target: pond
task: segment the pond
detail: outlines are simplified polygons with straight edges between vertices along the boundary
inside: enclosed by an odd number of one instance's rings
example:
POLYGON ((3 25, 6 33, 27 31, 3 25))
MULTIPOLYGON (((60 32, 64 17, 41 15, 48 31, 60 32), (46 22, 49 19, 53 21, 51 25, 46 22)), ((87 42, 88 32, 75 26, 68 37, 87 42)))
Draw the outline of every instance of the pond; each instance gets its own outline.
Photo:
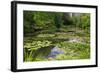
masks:
POLYGON ((80 59, 85 59, 90 58, 90 47, 89 38, 90 40, 89 36, 86 36, 81 33, 81 37, 78 33, 78 35, 74 33, 75 34, 70 33, 60 32, 58 33, 51 33, 53 34, 49 33, 51 34, 47 33, 49 34, 45 33, 45 34, 43 33, 35 36, 27 37, 24 38, 24 51, 25 49, 24 54, 25 54, 24 58, 24 61, 41 61, 56 60, 65 60, 80 59))
POLYGON ((60 47, 57 46, 53 47, 47 57, 47 58, 51 57, 54 58, 58 55, 60 54, 64 54, 64 51, 59 48, 60 47))

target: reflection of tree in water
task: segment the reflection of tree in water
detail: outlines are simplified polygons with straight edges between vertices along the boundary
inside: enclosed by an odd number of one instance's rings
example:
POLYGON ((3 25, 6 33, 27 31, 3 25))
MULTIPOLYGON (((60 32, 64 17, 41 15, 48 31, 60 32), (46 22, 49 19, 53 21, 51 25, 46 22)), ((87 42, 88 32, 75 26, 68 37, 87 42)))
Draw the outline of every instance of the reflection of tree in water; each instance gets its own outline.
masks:
POLYGON ((49 58, 54 58, 58 55, 60 54, 64 54, 64 51, 57 46, 46 46, 48 47, 39 48, 39 49, 34 52, 36 53, 33 53, 33 58, 36 59, 34 58, 39 58, 40 56, 40 59, 42 55, 42 58, 48 59, 49 58))
POLYGON ((54 58, 58 55, 60 54, 64 54, 64 51, 62 50, 57 46, 56 46, 52 48, 48 56, 47 57, 47 58, 51 57, 54 58))

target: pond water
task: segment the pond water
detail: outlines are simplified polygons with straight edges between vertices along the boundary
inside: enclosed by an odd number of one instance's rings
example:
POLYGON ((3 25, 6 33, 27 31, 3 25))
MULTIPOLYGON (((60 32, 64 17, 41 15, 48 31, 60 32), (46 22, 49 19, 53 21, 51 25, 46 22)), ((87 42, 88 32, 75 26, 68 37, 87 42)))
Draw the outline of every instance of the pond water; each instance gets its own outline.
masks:
POLYGON ((47 57, 47 58, 51 57, 54 58, 58 55, 60 54, 64 54, 64 51, 62 50, 57 46, 56 46, 52 48, 51 51, 47 57))
POLYGON ((69 42, 76 43, 80 43, 81 42, 80 39, 75 38, 73 39, 69 39, 68 43, 69 42))

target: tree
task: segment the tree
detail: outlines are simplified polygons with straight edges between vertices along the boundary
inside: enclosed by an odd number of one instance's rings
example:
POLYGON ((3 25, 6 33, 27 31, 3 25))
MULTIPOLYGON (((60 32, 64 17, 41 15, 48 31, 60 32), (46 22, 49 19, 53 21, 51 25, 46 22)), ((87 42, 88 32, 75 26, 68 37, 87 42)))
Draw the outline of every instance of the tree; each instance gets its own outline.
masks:
POLYGON ((90 31, 90 14, 88 13, 83 13, 85 14, 81 14, 81 19, 80 17, 81 21, 81 26, 82 24, 81 28, 85 30, 85 31, 89 33, 90 31))
POLYGON ((67 26, 67 25, 71 25, 72 23, 72 13, 63 13, 63 24, 67 26))
POLYGON ((34 13, 31 11, 24 11, 24 34, 31 33, 33 32, 33 29, 32 29, 34 26, 34 19, 33 21, 34 13))
POLYGON ((62 20, 62 13, 55 13, 54 15, 54 19, 55 25, 57 29, 58 32, 61 26, 63 21, 62 20))

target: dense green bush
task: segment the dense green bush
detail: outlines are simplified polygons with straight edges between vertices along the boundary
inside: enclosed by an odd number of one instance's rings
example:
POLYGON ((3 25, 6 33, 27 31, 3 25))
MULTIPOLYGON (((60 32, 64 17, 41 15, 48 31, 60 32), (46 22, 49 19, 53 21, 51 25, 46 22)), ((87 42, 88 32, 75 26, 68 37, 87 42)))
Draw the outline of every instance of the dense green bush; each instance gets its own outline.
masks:
POLYGON ((28 33, 32 33, 34 30, 33 31, 34 23, 34 19, 33 21, 34 13, 31 11, 24 11, 24 34, 28 33))
POLYGON ((77 29, 78 27, 84 30, 89 33, 90 31, 90 14, 86 13, 88 14, 84 13, 82 14, 79 15, 81 16, 74 16, 72 17, 73 21, 73 23, 76 27, 77 29))
POLYGON ((81 20, 80 24, 82 25, 81 28, 88 32, 90 32, 90 14, 82 14, 81 16, 81 20))
POLYGON ((52 30, 53 29, 58 30, 64 26, 72 25, 77 28, 80 28, 86 31, 86 32, 90 32, 90 14, 88 13, 82 13, 76 16, 74 16, 70 17, 70 13, 61 13, 57 12, 59 13, 51 12, 38 12, 34 11, 36 12, 28 11, 24 11, 24 33, 30 33, 31 31, 31 33, 35 31, 36 30, 42 29, 40 31, 44 29, 48 29, 52 30))

